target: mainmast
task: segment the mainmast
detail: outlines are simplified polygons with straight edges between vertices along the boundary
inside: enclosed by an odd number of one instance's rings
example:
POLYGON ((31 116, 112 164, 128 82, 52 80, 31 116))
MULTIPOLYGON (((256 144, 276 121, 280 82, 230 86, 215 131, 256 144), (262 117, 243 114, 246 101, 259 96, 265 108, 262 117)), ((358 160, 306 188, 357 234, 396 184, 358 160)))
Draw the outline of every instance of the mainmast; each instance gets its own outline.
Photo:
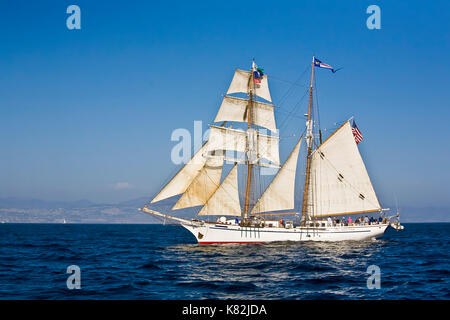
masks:
MULTIPOLYGON (((248 138, 249 144, 248 142, 247 159, 247 179, 245 199, 245 204, 243 214, 243 218, 247 218, 249 213, 249 202, 251 186, 252 177, 253 157, 253 152, 252 148, 253 144, 248 138)), ((249 99, 247 112, 248 112, 248 124, 247 135, 253 135, 250 132, 252 128, 251 124, 252 124, 253 95, 254 87, 254 74, 255 64, 253 59, 251 71, 251 74, 249 78, 248 89, 249 99)))
POLYGON ((313 131, 312 108, 313 86, 314 71, 315 67, 314 62, 314 56, 311 67, 311 73, 310 92, 309 99, 308 114, 306 124, 307 129, 306 140, 307 145, 308 149, 307 154, 307 162, 305 182, 303 197, 302 212, 302 219, 306 219, 306 213, 308 202, 308 192, 310 181, 311 161, 311 157, 313 142, 313 131))

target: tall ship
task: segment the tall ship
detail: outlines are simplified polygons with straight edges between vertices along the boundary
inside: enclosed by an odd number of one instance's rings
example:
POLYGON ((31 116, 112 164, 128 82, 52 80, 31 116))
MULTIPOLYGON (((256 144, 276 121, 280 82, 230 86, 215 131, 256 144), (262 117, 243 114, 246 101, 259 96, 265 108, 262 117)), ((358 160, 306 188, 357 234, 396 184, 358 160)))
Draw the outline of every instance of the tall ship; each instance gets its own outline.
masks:
POLYGON ((352 119, 346 121, 322 142, 322 131, 316 129, 313 110, 314 73, 316 68, 325 68, 335 72, 332 67, 313 57, 309 93, 308 113, 306 115, 306 127, 284 163, 280 164, 279 149, 279 138, 267 76, 253 61, 251 71, 236 69, 230 85, 214 120, 218 125, 210 125, 209 139, 205 143, 156 195, 151 201, 140 210, 160 219, 181 225, 193 234, 199 244, 234 243, 260 243, 278 241, 333 241, 374 239, 383 235, 389 225, 398 230, 403 228, 399 220, 399 215, 386 216, 376 194, 358 148, 362 136, 352 119), (155 211, 154 203, 179 196, 170 213, 155 211), (194 220, 174 216, 177 210, 198 206, 197 216, 194 220), (260 176, 263 169, 277 170, 266 189, 261 191, 260 176), (296 190, 296 176, 301 176, 302 190, 296 190), (306 169, 298 174, 299 157, 306 169), (232 123, 244 123, 246 128, 233 128, 232 123), (295 213, 296 191, 301 202, 295 213), (225 176, 225 167, 231 167, 225 176), (304 156, 298 157, 302 148, 304 156))

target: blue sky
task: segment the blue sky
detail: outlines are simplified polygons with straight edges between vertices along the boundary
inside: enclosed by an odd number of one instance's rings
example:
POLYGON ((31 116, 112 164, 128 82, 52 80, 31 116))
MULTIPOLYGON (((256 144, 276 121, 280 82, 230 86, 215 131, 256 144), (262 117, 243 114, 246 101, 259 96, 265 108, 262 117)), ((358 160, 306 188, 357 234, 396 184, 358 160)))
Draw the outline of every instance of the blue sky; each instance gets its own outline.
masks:
MULTIPOLYGON (((295 81, 309 64, 313 53, 324 62, 344 69, 335 74, 323 69, 317 72, 318 93, 322 127, 327 128, 354 115, 365 139, 359 146, 382 202, 393 203, 394 192, 403 205, 430 206, 450 206, 448 187, 450 155, 448 140, 450 135, 449 44, 449 18, 450 6, 448 1, 251 1, 159 2, 131 1, 17 1, 5 3, 0 13, 0 197, 39 198, 49 200, 75 200, 84 198, 98 202, 118 201, 145 196, 151 197, 177 168, 170 160, 170 152, 175 143, 170 141, 171 132, 177 128, 193 129, 193 120, 203 120, 205 128, 212 121, 235 68, 249 68, 253 56, 273 79, 271 86, 275 105, 290 87, 286 82, 274 80, 295 81), (81 7, 81 30, 67 30, 66 25, 66 7, 75 3, 81 7), (373 3, 381 7, 381 30, 368 30, 366 8, 373 3)), ((291 118, 286 133, 303 132, 304 119, 291 118)), ((294 99, 281 107, 276 119, 280 124, 295 103, 294 99)), ((286 139, 282 143, 282 160, 295 141, 286 139)), ((304 114, 307 106, 306 99, 296 115, 304 114)), ((297 98, 304 93, 300 87, 297 98)))

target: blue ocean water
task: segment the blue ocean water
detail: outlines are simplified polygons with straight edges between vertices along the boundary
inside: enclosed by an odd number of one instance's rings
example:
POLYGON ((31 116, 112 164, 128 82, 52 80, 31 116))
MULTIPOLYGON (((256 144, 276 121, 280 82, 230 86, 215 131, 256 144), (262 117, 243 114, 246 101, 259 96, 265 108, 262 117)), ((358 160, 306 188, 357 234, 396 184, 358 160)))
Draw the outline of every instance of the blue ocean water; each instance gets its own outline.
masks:
POLYGON ((450 299, 449 254, 450 224, 405 224, 405 230, 397 232, 390 228, 382 238, 376 241, 327 243, 286 243, 202 246, 196 244, 194 238, 180 226, 140 225, 2 224, 0 228, 0 299, 450 299), (69 265, 78 265, 81 269, 81 290, 68 290, 66 284, 67 276, 66 270, 69 265), (381 288, 369 290, 366 284, 369 276, 366 272, 369 265, 378 265, 381 270, 381 288))

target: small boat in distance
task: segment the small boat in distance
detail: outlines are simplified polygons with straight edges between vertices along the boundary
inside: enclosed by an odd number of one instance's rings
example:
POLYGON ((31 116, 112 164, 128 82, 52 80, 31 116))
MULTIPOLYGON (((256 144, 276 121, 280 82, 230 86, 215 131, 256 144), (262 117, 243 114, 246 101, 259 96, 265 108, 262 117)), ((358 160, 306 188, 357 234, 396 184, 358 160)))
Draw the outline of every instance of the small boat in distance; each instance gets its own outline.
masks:
POLYGON ((322 133, 313 116, 313 94, 314 72, 316 67, 335 70, 313 57, 309 95, 309 101, 305 132, 296 143, 284 164, 280 166, 279 151, 279 137, 274 134, 264 134, 262 130, 277 132, 274 110, 268 84, 268 77, 253 61, 251 71, 237 70, 213 122, 222 122, 222 125, 211 125, 209 139, 147 205, 139 209, 163 220, 179 224, 191 232, 199 244, 228 243, 259 243, 277 241, 332 241, 373 239, 381 236, 390 225, 398 230, 403 229, 399 221, 399 215, 386 217, 376 195, 357 145, 363 138, 352 119, 346 121, 322 142, 322 133), (160 212, 151 208, 153 203, 180 195, 172 210, 201 206, 197 214, 199 218, 191 220, 160 212), (299 154, 302 143, 306 149, 305 155, 306 169, 302 193, 301 212, 285 212, 295 208, 295 184, 299 154), (261 191, 259 175, 262 167, 279 169, 265 190, 261 191), (227 126, 228 122, 243 122, 247 124, 245 131, 227 126), (200 220, 206 216, 220 216, 215 222, 200 220), (225 164, 231 166, 225 178, 221 179, 225 164), (275 217, 298 217, 300 222, 275 217), (246 94, 245 98, 237 97, 235 93, 246 94), (239 173, 244 177, 239 185, 239 173), (378 214, 377 218, 364 216, 378 214))

